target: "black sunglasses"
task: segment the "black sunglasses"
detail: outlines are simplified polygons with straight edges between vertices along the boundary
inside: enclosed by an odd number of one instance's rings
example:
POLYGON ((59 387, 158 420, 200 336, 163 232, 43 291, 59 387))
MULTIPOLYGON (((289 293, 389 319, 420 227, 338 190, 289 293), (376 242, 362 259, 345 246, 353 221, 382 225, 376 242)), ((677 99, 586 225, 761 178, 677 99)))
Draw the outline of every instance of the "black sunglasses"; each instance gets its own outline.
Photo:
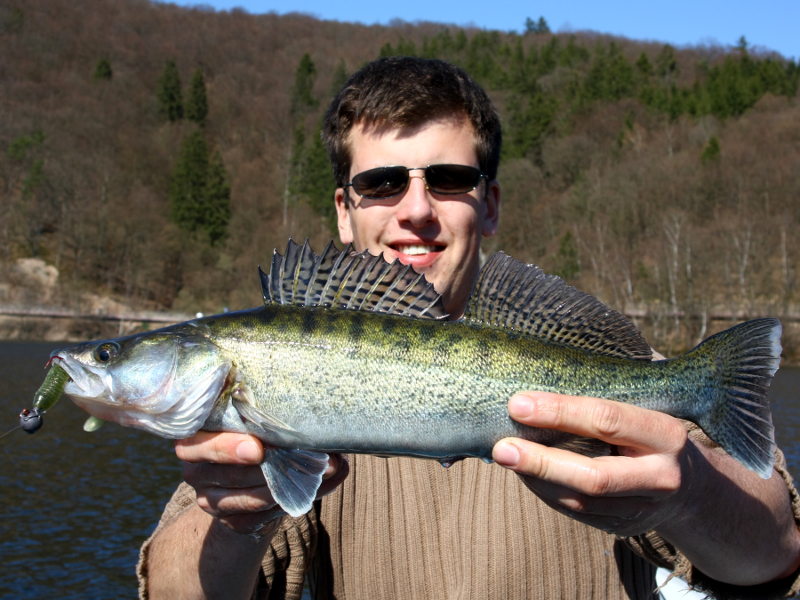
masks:
POLYGON ((437 164, 424 167, 385 166, 368 170, 357 174, 344 187, 352 187, 356 194, 365 199, 386 199, 403 193, 407 189, 411 178, 409 171, 414 170, 423 170, 426 188, 433 193, 448 195, 465 194, 477 188, 481 180, 487 176, 473 166, 450 164, 437 164))

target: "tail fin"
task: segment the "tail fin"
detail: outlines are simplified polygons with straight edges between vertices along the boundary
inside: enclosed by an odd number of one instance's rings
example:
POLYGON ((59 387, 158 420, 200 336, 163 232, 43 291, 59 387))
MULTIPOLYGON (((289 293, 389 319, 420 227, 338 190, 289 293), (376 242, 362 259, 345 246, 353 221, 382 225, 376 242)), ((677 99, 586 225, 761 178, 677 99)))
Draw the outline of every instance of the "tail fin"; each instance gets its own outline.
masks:
POLYGON ((765 479, 770 477, 773 470, 775 445, 774 430, 767 394, 772 378, 779 366, 781 350, 781 324, 777 319, 765 318, 745 322, 712 336, 687 354, 712 369, 714 380, 711 384, 710 405, 700 408, 690 417, 716 442, 732 456, 765 479))

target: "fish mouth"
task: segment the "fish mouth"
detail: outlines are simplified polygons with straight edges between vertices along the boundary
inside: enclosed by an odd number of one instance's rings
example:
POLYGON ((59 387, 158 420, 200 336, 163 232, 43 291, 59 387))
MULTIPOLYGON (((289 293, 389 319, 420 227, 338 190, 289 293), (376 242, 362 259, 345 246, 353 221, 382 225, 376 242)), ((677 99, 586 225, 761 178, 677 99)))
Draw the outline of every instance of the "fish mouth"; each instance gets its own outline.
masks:
POLYGON ((75 400, 81 400, 99 402, 104 404, 119 405, 112 395, 108 393, 111 388, 111 379, 106 369, 85 364, 65 354, 56 354, 51 357, 50 362, 58 359, 61 368, 66 372, 70 379, 64 387, 64 394, 75 400))

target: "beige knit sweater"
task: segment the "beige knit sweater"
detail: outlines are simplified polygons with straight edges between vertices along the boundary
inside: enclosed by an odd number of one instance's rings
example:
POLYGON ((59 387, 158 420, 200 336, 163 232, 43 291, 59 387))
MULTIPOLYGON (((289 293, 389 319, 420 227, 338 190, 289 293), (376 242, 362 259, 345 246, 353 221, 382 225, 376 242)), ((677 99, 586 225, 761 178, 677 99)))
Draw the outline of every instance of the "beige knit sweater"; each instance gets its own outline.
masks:
MULTIPOLYGON (((753 598, 784 597, 796 589, 797 581, 786 581, 769 589, 728 589, 702 578, 681 555, 654 534, 624 540, 579 523, 550 509, 525 487, 518 476, 508 470, 473 459, 462 460, 446 470, 434 461, 350 455, 351 473, 334 493, 324 498, 314 512, 297 519, 286 518, 263 559, 263 576, 252 598, 300 598, 306 573, 315 596, 345 600, 470 598, 507 600, 516 599, 656 599, 655 562, 672 569, 688 580, 712 588, 719 598, 753 598)), ((169 503, 159 525, 163 526, 194 501, 193 489, 183 483, 169 503)), ((147 598, 148 541, 143 545, 139 569, 141 598, 147 598)), ((792 493, 796 515, 800 515, 800 504, 780 456, 779 467, 792 493)))

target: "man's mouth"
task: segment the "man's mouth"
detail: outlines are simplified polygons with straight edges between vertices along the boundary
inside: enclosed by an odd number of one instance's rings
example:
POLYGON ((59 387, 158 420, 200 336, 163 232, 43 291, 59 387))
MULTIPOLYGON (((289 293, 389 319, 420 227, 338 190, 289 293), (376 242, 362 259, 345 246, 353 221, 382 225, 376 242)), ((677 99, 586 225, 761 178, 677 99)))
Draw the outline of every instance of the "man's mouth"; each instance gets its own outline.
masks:
POLYGON ((426 243, 396 243, 389 246, 394 252, 401 263, 410 265, 417 268, 424 268, 430 266, 441 254, 445 250, 446 246, 442 244, 426 243))
POLYGON ((442 250, 444 246, 439 246, 424 244, 416 244, 412 245, 395 245, 391 247, 400 254, 406 254, 404 255, 414 256, 426 254, 433 252, 437 252, 442 250))

